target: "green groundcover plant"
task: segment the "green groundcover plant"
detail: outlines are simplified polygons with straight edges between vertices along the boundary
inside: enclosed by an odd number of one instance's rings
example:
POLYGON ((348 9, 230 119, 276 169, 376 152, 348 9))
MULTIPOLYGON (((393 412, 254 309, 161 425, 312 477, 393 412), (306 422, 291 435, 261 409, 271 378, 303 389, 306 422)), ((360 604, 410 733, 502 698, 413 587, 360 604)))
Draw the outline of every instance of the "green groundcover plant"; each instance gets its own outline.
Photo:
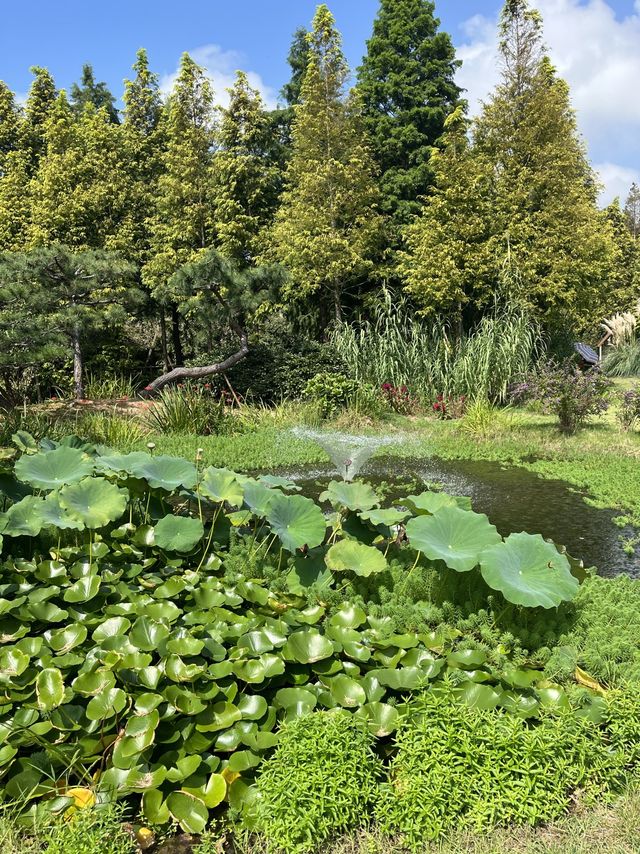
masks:
POLYGON ((522 615, 556 608, 575 598, 583 575, 554 544, 522 533, 503 539, 485 517, 472 511, 468 501, 430 492, 408 496, 397 506, 385 507, 368 484, 332 482, 323 497, 330 511, 297 494, 295 484, 277 476, 248 477, 186 460, 140 452, 122 454, 69 437, 60 444, 19 433, 14 438, 19 454, 6 453, 0 484, 3 496, 0 592, 0 786, 3 800, 20 803, 31 820, 64 813, 82 801, 125 801, 154 826, 176 822, 185 832, 198 833, 228 807, 248 827, 255 826, 258 794, 254 778, 264 759, 279 745, 280 727, 316 710, 347 710, 382 744, 390 744, 407 696, 453 679, 455 702, 486 710, 497 708, 534 721, 551 709, 565 709, 600 726, 604 712, 597 682, 576 695, 551 682, 540 669, 456 644, 458 631, 399 631, 396 620, 367 606, 368 596, 396 565, 405 567, 403 589, 422 571, 457 580, 522 615), (350 601, 340 591, 350 588, 358 595, 350 601))

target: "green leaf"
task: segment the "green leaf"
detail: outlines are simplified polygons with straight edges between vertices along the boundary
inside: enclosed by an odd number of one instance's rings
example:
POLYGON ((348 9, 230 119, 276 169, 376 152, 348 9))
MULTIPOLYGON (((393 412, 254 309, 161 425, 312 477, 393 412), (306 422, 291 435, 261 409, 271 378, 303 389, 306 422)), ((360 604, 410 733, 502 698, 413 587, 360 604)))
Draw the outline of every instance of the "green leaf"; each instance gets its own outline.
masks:
POLYGON ((208 821, 208 810, 203 800, 183 790, 170 793, 165 802, 172 817, 186 833, 195 834, 202 833, 206 828, 208 821))
POLYGON ((167 456, 155 456, 146 455, 143 457, 137 457, 129 467, 129 471, 133 476, 145 480, 153 489, 162 489, 168 492, 172 492, 180 488, 191 489, 195 486, 197 477, 196 469, 193 463, 186 460, 167 456))
POLYGON ((565 555, 559 554, 556 548, 538 535, 516 533, 510 535, 505 542, 488 549, 482 554, 481 569, 483 578, 490 587, 500 591, 509 602, 523 606, 549 608, 556 607, 563 601, 569 601, 575 597, 580 583, 571 573, 570 565, 565 555))
POLYGON ((79 482, 61 489, 59 496, 61 505, 72 515, 77 518, 89 529, 99 529, 120 518, 126 509, 128 498, 127 491, 119 488, 103 478, 94 477, 85 479, 79 482))
POLYGON ((63 597, 65 602, 78 603, 89 601, 98 594, 100 587, 100 578, 95 575, 89 575, 81 578, 65 590, 63 597))
POLYGON ((60 706, 64 699, 65 692, 63 676, 59 669, 51 667, 43 670, 38 674, 36 681, 36 693, 39 707, 44 711, 50 711, 60 706))
MULTIPOLYGON (((462 509, 470 509, 461 503, 460 499, 442 492, 426 491, 418 495, 411 495, 400 500, 400 503, 407 506, 417 515, 433 515, 437 513, 445 507, 459 507, 462 509)), ((467 499, 463 499, 466 505, 467 499)))
POLYGON ((60 503, 60 496, 58 492, 50 492, 39 506, 39 511, 41 520, 44 527, 52 527, 62 529, 67 529, 84 530, 84 524, 81 520, 60 503))
POLYGON ((204 471, 202 480, 199 487, 202 494, 214 501, 220 503, 225 502, 229 504, 233 507, 241 507, 243 500, 243 490, 241 485, 238 481, 236 474, 228 469, 218 469, 213 467, 209 467, 204 471))
POLYGON ((332 656, 334 651, 331 641, 316 630, 310 629, 292 633, 283 648, 282 653, 285 659, 296 661, 303 664, 309 664, 332 656))
MULTIPOLYGON (((227 784, 225 778, 220 774, 215 773, 210 775, 205 786, 198 788, 183 787, 182 791, 192 795, 201 800, 208 809, 213 809, 223 802, 227 793, 227 784)), ((232 760, 247 751, 242 751, 234 754, 231 758, 230 765, 232 760)), ((253 767, 249 765, 246 767, 253 767)))
POLYGON ((341 674, 334 677, 330 683, 330 692, 334 700, 340 705, 346 708, 353 708, 366 704, 366 693, 363 687, 354 679, 344 674, 341 674))
POLYGON ((157 523, 154 530, 154 537, 155 545, 167 551, 189 552, 201 541, 204 535, 204 528, 200 519, 171 515, 166 516, 157 523))
POLYGON ((276 492, 268 506, 266 515, 273 532, 278 535, 284 547, 292 552, 305 546, 310 549, 319 545, 323 542, 326 532, 326 520, 319 506, 311 500, 297 495, 290 496, 276 492))
POLYGON ((136 620, 129 635, 129 639, 134 646, 141 650, 146 651, 156 650, 161 642, 169 637, 170 631, 169 627, 163 622, 158 621, 148 617, 142 616, 136 620))
POLYGON ((365 704, 355 713, 366 720, 369 731, 377 737, 384 737, 389 735, 396 730, 399 722, 399 713, 396 707, 383 703, 375 702, 365 704))
POLYGON ((7 677, 16 677, 21 675, 29 665, 30 657, 26 654, 16 647, 3 648, 0 652, 0 675, 7 677))
POLYGON ((412 547, 421 552, 431 560, 442 560, 450 568, 459 572, 468 572, 478 565, 481 553, 490 546, 501 542, 501 537, 485 515, 463 510, 457 507, 445 507, 433 516, 421 516, 408 520, 406 527, 406 532, 412 547))
POLYGON ((354 540, 344 539, 332 545, 325 555, 325 561, 328 568, 335 572, 350 571, 359 576, 365 577, 385 571, 388 567, 386 559, 382 553, 376 547, 365 545, 354 540))
POLYGON ((326 489, 320 496, 320 501, 329 501, 333 507, 342 507, 354 511, 358 510, 365 511, 379 506, 380 499, 370 485, 359 482, 331 481, 326 489))
POLYGON ((308 714, 314 710, 317 704, 317 699, 315 693, 303 688, 282 688, 276 692, 274 699, 275 707, 285 709, 290 717, 296 717, 308 714))
POLYGON ((393 527, 400 524, 405 521, 410 514, 406 511, 395 508, 387 508, 385 509, 377 509, 365 511, 359 514, 361 519, 368 521, 375 526, 393 527))
POLYGON ((116 715, 123 711, 127 703, 127 696, 123 690, 119 688, 112 688, 103 691, 98 695, 93 697, 89 702, 86 709, 86 715, 89 720, 98 721, 107 719, 116 715))
POLYGON ((44 524, 40 510, 45 501, 37 496, 28 495, 10 507, 5 515, 4 535, 14 537, 23 536, 34 537, 39 534, 44 524))
POLYGON ((24 455, 15 463, 15 473, 18 478, 41 490, 52 490, 67 484, 73 484, 91 474, 94 465, 83 452, 78 449, 67 447, 60 447, 54 450, 30 455, 24 455))
POLYGON ((502 692, 496 690, 487 685, 469 681, 463 684, 456 692, 459 698, 471 707, 485 710, 489 710, 495 708, 501 700, 502 692))
POLYGON ((163 801, 163 794, 158 788, 143 792, 142 801, 143 814, 150 824, 161 825, 168 823, 170 816, 166 802, 163 801))

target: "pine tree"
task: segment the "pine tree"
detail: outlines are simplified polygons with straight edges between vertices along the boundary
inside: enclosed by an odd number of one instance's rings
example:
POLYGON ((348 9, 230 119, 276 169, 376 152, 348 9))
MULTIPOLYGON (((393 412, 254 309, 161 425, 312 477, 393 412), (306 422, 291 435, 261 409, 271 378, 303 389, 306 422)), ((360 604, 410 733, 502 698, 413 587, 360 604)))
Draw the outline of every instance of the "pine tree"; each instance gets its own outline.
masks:
POLYGON ((392 216, 397 226, 409 222, 421 209, 419 198, 426 194, 433 181, 432 155, 442 137, 445 121, 459 103, 461 91, 454 81, 455 72, 461 63, 455 60, 455 51, 449 35, 439 30, 440 22, 435 16, 433 0, 382 0, 371 38, 367 44, 367 53, 358 72, 358 87, 364 107, 366 128, 371 138, 375 157, 380 169, 381 205, 383 212, 392 216))
POLYGON ((634 182, 631 187, 625 203, 624 211, 626 218, 629 230, 635 239, 640 239, 640 187, 634 182))
POLYGON ((288 61, 291 71, 290 80, 281 88, 281 95, 288 106, 292 107, 300 103, 304 76, 307 68, 310 51, 308 32, 305 27, 299 27, 294 33, 288 57, 288 61))
POLYGON ((223 112, 219 136, 220 150, 214 159, 214 192, 215 228, 218 249, 226 256, 241 264, 252 263, 259 251, 261 231, 272 217, 278 192, 279 170, 269 161, 270 139, 269 121, 259 92, 250 87, 245 72, 238 72, 235 85, 229 90, 230 98, 229 106, 223 112))
POLYGON ((22 149, 16 149, 7 153, 3 160, 2 170, 0 176, 0 251, 18 251, 25 247, 29 232, 31 212, 31 205, 29 183, 29 157, 22 149))
POLYGON ((45 130, 49 115, 55 104, 58 94, 52 77, 47 69, 36 66, 30 69, 34 79, 30 88, 25 107, 25 120, 22 126, 22 132, 21 147, 28 152, 30 174, 36 169, 38 162, 46 147, 45 130))
POLYGON ((42 157, 31 184, 32 214, 30 242, 33 247, 58 242, 77 249, 92 248, 112 248, 128 204, 127 178, 123 163, 122 128, 111 122, 105 109, 88 108, 77 119, 62 91, 48 117, 45 128, 46 153, 42 157))
POLYGON ((337 321, 342 318, 344 293, 347 287, 367 277, 372 267, 370 256, 379 232, 380 223, 376 208, 378 196, 374 178, 374 167, 361 125, 359 102, 345 92, 348 70, 333 17, 324 4, 317 10, 309 40, 309 60, 302 86, 302 101, 297 107, 293 130, 293 148, 286 175, 286 188, 271 234, 270 255, 288 268, 292 278, 285 290, 287 297, 298 299, 316 296, 325 308, 329 307, 337 321))
POLYGON ((92 65, 84 64, 80 84, 76 83, 72 84, 70 95, 73 108, 77 115, 81 115, 87 106, 91 106, 98 110, 104 108, 110 121, 117 124, 120 120, 118 112, 115 106, 115 98, 109 90, 105 82, 96 82, 92 65))
MULTIPOLYGON (((151 223, 151 255, 143 270, 143 280, 153 293, 162 290, 172 275, 185 264, 195 260, 200 252, 214 243, 213 179, 212 172, 213 147, 216 139, 216 111, 212 86, 204 71, 185 53, 182 58, 179 74, 164 111, 161 128, 166 140, 166 148, 163 155, 161 173, 158 183, 155 209, 151 223)), ((183 358, 177 307, 174 303, 171 307, 174 356, 177 364, 182 364, 183 358)))
POLYGON ((136 302, 141 294, 130 285, 133 268, 113 253, 94 251, 75 252, 61 244, 24 253, 7 253, 0 258, 0 336, 5 344, 9 343, 8 352, 1 360, 5 365, 27 364, 39 361, 64 345, 73 357, 76 398, 84 398, 83 351, 87 338, 99 330, 122 323, 126 316, 126 308, 136 302))

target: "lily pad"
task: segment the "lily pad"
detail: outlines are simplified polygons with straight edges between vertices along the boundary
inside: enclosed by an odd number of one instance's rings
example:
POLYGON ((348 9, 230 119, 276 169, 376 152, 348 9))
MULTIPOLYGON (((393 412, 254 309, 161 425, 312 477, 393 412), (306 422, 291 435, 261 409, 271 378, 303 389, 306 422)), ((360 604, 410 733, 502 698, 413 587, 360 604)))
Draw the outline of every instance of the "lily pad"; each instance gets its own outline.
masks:
POLYGON ((320 508, 313 500, 297 495, 286 495, 276 492, 268 506, 266 515, 273 532, 278 535, 284 547, 291 552, 303 547, 314 548, 323 542, 326 531, 326 521, 320 508))
POLYGON ((354 540, 344 539, 332 545, 326 554, 325 561, 328 568, 335 572, 352 571, 356 575, 366 577, 386 570, 388 565, 385 557, 376 547, 365 545, 354 540))
POLYGON ((186 460, 167 456, 157 456, 145 455, 145 459, 138 456, 129 470, 133 476, 145 480, 153 489, 162 489, 168 492, 172 492, 182 487, 186 489, 192 489, 196 482, 197 474, 194 464, 186 460))
POLYGON ((432 560, 441 560, 450 568, 459 572, 468 572, 478 565, 481 553, 489 547, 501 542, 501 536, 485 515, 463 510, 458 507, 445 507, 432 516, 419 516, 408 521, 406 530, 411 546, 432 560))
POLYGON ((482 576, 490 587, 500 591, 509 602, 523 606, 549 608, 556 607, 563 601, 569 601, 575 597, 580 583, 571 573, 571 568, 566 556, 559 553, 555 547, 540 536, 523 533, 513 533, 504 542, 485 550, 482 556, 481 565, 482 576))

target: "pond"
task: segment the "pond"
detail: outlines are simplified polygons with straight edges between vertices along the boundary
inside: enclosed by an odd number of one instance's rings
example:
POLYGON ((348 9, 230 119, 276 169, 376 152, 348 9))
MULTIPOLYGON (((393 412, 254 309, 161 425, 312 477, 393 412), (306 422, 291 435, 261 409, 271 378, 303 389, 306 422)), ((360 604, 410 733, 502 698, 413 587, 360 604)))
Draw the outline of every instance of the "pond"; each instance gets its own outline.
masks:
MULTIPOLYGON (((627 555, 622 547, 621 536, 634 534, 632 530, 621 530, 613 524, 612 518, 619 515, 619 511, 598 509, 588 504, 584 499, 587 495, 565 481, 545 479, 526 469, 489 461, 395 458, 380 457, 369 460, 358 475, 374 486, 387 485, 387 501, 397 500, 417 488, 436 485, 451 494, 469 496, 475 510, 486 514, 502 535, 522 531, 536 533, 565 546, 570 554, 582 560, 586 566, 596 566, 600 575, 611 576, 623 573, 640 577, 640 554, 627 555)), ((277 473, 296 481, 304 495, 317 499, 330 480, 339 478, 334 468, 329 464, 279 470, 277 473)))

